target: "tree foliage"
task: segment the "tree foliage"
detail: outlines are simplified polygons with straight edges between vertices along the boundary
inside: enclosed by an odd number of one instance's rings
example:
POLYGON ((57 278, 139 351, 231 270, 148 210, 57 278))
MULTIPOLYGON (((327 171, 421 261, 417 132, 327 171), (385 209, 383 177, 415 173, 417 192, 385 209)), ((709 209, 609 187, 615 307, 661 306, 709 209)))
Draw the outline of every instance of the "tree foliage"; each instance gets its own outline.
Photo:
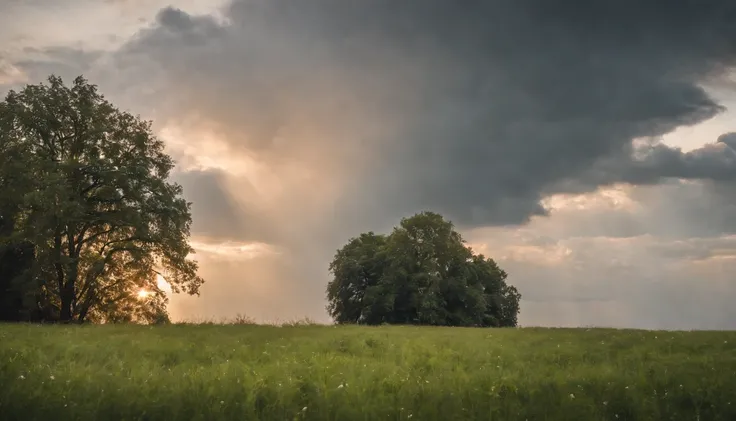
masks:
POLYGON ((389 236, 369 232, 352 239, 337 252, 329 268, 333 276, 327 287, 328 311, 337 323, 380 324, 412 324, 458 326, 487 326, 494 327, 517 326, 520 295, 516 288, 506 283, 507 274, 491 259, 473 253, 451 223, 435 213, 424 212, 402 220, 389 236))
POLYGON ((164 144, 152 134, 151 123, 116 108, 82 77, 76 78, 71 86, 65 86, 60 78, 51 75, 47 84, 29 85, 18 92, 12 90, 0 104, 0 224, 0 244, 7 249, 22 244, 33 246, 33 262, 23 268, 22 284, 32 291, 37 303, 50 309, 62 321, 156 321, 165 318, 166 295, 157 287, 156 274, 162 274, 174 292, 197 294, 203 281, 197 274, 197 263, 189 258, 193 251, 188 242, 191 221, 190 206, 181 196, 182 186, 166 181, 175 163, 164 152, 164 144), (137 299, 140 290, 150 291, 146 300, 137 299))

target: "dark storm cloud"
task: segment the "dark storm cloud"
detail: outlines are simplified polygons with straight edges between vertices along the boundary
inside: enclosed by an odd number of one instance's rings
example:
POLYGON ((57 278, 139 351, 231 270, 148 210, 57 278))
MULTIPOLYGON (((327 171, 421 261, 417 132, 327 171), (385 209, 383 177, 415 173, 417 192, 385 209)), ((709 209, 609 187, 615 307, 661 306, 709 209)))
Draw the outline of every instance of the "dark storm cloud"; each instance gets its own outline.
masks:
POLYGON ((625 145, 617 152, 601 158, 580 173, 560 179, 549 185, 545 190, 550 193, 581 193, 590 191, 597 187, 622 182, 639 185, 661 184, 666 179, 695 179, 711 181, 732 182, 736 179, 736 139, 733 132, 719 136, 716 142, 707 143, 700 148, 684 153, 680 148, 668 146, 657 139, 625 145))
POLYGON ((736 171, 732 150, 712 146, 687 154, 658 144, 643 162, 632 158, 632 138, 656 138, 678 127, 696 124, 724 110, 702 87, 702 83, 717 79, 734 61, 736 50, 736 1, 577 1, 561 3, 538 0, 453 2, 449 0, 393 1, 319 0, 304 2, 290 0, 236 1, 225 11, 226 23, 168 8, 158 14, 156 25, 143 32, 120 52, 119 58, 142 57, 167 78, 170 114, 188 122, 201 121, 222 132, 230 142, 275 158, 301 146, 298 139, 279 138, 282 129, 298 126, 301 114, 323 129, 323 136, 309 140, 333 161, 346 161, 338 175, 361 187, 358 192, 348 189, 333 209, 339 220, 374 218, 376 223, 424 208, 439 210, 464 225, 521 223, 532 215, 546 213, 538 200, 545 194, 574 187, 586 191, 615 182, 655 183, 664 177, 732 179, 736 171), (376 157, 365 166, 355 157, 368 150, 376 157))
POLYGON ((718 143, 722 143, 727 145, 733 149, 736 150, 736 132, 731 132, 733 133, 727 133, 720 136, 717 141, 718 143))

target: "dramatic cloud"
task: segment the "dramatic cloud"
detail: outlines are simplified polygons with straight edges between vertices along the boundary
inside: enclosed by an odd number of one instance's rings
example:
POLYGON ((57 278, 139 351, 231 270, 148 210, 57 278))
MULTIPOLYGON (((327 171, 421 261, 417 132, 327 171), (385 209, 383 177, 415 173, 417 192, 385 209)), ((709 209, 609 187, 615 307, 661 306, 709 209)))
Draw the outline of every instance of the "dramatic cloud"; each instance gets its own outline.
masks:
POLYGON ((256 150, 269 159, 309 161, 362 186, 358 193, 343 192, 337 211, 349 215, 378 202, 385 215, 394 217, 419 208, 436 208, 464 224, 516 224, 545 211, 540 202, 543 195, 577 183, 587 191, 619 181, 655 183, 666 177, 703 178, 733 177, 732 149, 711 147, 684 156, 660 143, 642 160, 635 160, 632 139, 657 138, 679 127, 698 123, 724 111, 700 85, 719 77, 736 56, 733 2, 677 2, 660 9, 662 2, 580 2, 565 8, 542 1, 504 2, 474 2, 461 8, 449 1, 366 2, 325 0, 302 2, 278 1, 234 1, 225 14, 226 22, 169 8, 158 13, 157 25, 145 31, 123 49, 120 57, 146 57, 145 63, 166 74, 170 118, 178 123, 216 131, 234 148, 256 150))
MULTIPOLYGON (((736 50, 736 2, 725 0, 679 1, 647 0, 553 2, 541 0, 455 2, 451 0, 234 0, 215 14, 199 13, 194 0, 185 5, 160 9, 151 23, 113 48, 37 47, 37 53, 0 66, 0 76, 18 83, 40 79, 52 71, 70 74, 82 70, 118 103, 152 118, 180 166, 177 177, 193 203, 195 235, 209 242, 273 245, 279 253, 221 263, 223 254, 203 252, 203 270, 220 289, 198 299, 205 310, 223 309, 218 293, 233 301, 257 286, 270 300, 250 298, 246 306, 269 315, 269 307, 315 315, 321 312, 327 264, 335 250, 351 236, 367 230, 386 231, 402 217, 427 208, 445 214, 467 233, 471 241, 506 263, 527 300, 522 308, 522 321, 537 324, 615 323, 648 326, 719 326, 736 320, 736 314, 716 309, 701 318, 674 317, 676 307, 692 310, 706 301, 680 303, 689 290, 701 286, 699 300, 734 296, 721 275, 708 272, 694 260, 710 258, 734 230, 736 219, 736 135, 733 127, 692 142, 700 146, 682 151, 662 139, 725 113, 724 98, 713 96, 713 88, 732 89, 736 50), (712 280, 706 287, 693 282, 698 276, 712 280), (581 318, 597 306, 603 309, 592 318, 581 318)), ((116 2, 133 13, 141 2, 116 2)))

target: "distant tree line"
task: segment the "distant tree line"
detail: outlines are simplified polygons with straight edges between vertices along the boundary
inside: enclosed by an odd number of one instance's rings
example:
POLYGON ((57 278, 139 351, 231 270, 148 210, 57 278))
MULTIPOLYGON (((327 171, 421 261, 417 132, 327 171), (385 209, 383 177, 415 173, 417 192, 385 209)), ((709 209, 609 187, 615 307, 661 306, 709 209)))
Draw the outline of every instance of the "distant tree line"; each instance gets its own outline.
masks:
POLYGON ((408 324, 448 326, 516 327, 521 295, 515 287, 506 283, 507 274, 491 259, 479 254, 474 254, 451 223, 437 213, 425 212, 404 219, 388 236, 369 232, 352 239, 337 252, 329 268, 333 276, 327 287, 328 311, 338 324, 408 324))
POLYGON ((150 323, 167 321, 166 296, 157 285, 157 274, 163 275, 175 292, 197 293, 203 281, 197 274, 197 263, 189 258, 192 250, 188 243, 191 220, 190 205, 181 196, 182 186, 166 181, 175 163, 163 152, 164 144, 152 134, 150 123, 116 108, 82 77, 76 78, 71 86, 66 86, 60 78, 51 75, 47 84, 29 85, 18 92, 11 90, 0 104, 0 320, 10 321, 111 322, 128 321, 150 323))

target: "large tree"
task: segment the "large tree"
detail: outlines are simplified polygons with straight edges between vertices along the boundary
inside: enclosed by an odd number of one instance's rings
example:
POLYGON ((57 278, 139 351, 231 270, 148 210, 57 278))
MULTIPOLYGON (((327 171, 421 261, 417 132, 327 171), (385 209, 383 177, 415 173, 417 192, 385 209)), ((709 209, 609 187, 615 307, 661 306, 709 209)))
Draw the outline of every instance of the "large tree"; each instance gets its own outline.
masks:
POLYGON ((424 212, 402 220, 390 235, 379 235, 371 232, 352 239, 338 251, 329 268, 334 277, 327 286, 328 311, 337 323, 380 324, 416 324, 458 326, 516 326, 520 296, 516 288, 506 283, 507 274, 491 259, 481 255, 474 255, 452 224, 436 213, 424 212))
POLYGON ((153 135, 150 122, 116 108, 80 75, 69 87, 59 77, 51 76, 47 84, 29 85, 18 92, 12 90, 0 104, 0 155, 7 152, 6 159, 0 159, 0 184, 14 188, 2 191, 0 217, 7 228, 0 233, 0 242, 5 245, 30 244, 34 250, 33 265, 25 272, 39 300, 56 310, 61 321, 112 321, 119 320, 156 321, 164 318, 166 298, 156 283, 158 273, 165 277, 174 292, 197 294, 203 281, 197 274, 197 263, 189 258, 193 251, 188 242, 191 221, 190 206, 181 196, 182 186, 167 181, 175 162, 164 152, 164 144, 153 135), (147 291, 146 299, 138 299, 141 291, 147 291))

